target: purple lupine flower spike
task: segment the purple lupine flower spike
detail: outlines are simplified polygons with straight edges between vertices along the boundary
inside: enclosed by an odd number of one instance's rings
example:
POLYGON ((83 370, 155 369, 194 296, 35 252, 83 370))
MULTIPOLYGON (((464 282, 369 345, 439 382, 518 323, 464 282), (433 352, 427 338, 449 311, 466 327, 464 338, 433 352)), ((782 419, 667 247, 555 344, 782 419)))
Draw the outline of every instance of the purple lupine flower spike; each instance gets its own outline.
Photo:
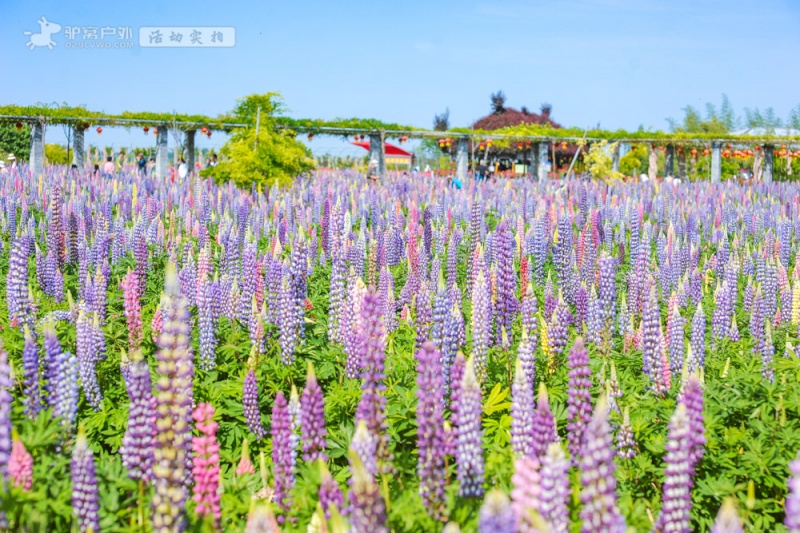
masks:
POLYGON ((442 474, 445 467, 445 436, 443 430, 444 387, 441 364, 441 355, 432 342, 428 341, 416 352, 417 368, 418 403, 417 412, 418 430, 417 434, 418 458, 417 470, 420 481, 420 495, 429 514, 436 520, 443 521, 446 517, 444 510, 445 500, 445 478, 442 474))
POLYGON ((154 529, 161 530, 182 529, 185 518, 185 504, 191 479, 191 410, 193 399, 192 391, 194 370, 193 358, 190 346, 190 318, 187 299, 180 293, 180 284, 175 264, 169 261, 165 268, 165 283, 160 305, 163 321, 163 328, 158 338, 157 369, 159 377, 156 383, 156 425, 157 429, 155 453, 155 463, 153 469, 155 489, 152 499, 154 529))
POLYGON ((582 440, 587 426, 591 418, 591 396, 590 392, 591 384, 588 352, 585 347, 582 338, 578 337, 575 342, 570 352, 568 361, 569 369, 568 412, 568 423, 567 427, 568 433, 569 448, 573 464, 577 465, 582 456, 582 440))
POLYGON ((304 461, 314 461, 318 459, 327 460, 325 450, 327 446, 323 395, 315 374, 313 363, 309 361, 306 382, 301 399, 301 420, 304 461))
POLYGON ((517 524, 515 514, 505 493, 497 487, 488 492, 480 511, 478 530, 481 533, 518 533, 517 524))
POLYGON ((36 340, 29 327, 24 326, 24 345, 22 354, 24 398, 25 412, 29 417, 33 418, 42 410, 42 400, 40 388, 40 369, 39 352, 36 340))
POLYGON ((294 463, 292 459, 291 440, 291 417, 289 411, 288 404, 282 391, 278 391, 273 405, 272 416, 272 456, 274 471, 275 487, 274 500, 284 515, 277 518, 281 524, 285 521, 285 515, 290 509, 292 504, 291 491, 295 483, 294 463))
POLYGON ((249 367, 246 375, 244 379, 242 401, 245 418, 252 434, 256 436, 256 440, 260 440, 265 434, 261 420, 261 416, 258 399, 258 384, 257 377, 254 370, 255 365, 254 361, 249 367))
POLYGON ((350 521, 351 531, 355 533, 389 533, 387 522, 385 502, 380 492, 380 488, 375 481, 373 476, 366 468, 356 451, 351 448, 349 455, 352 475, 349 498, 351 509, 349 517, 350 521))
POLYGON ((704 419, 703 411, 704 407, 704 400, 702 387, 697 375, 692 375, 687 382, 680 398, 680 401, 685 404, 691 427, 690 435, 691 437, 691 464, 693 470, 702 458, 704 454, 704 449, 706 441, 704 419))
POLYGON ((327 519, 331 519, 331 511, 334 506, 338 509, 342 509, 344 504, 344 497, 338 484, 331 474, 323 460, 319 459, 318 464, 320 472, 321 481, 319 489, 319 501, 327 519))
POLYGON ((790 533, 800 533, 800 454, 796 459, 789 463, 790 478, 787 480, 788 488, 788 493, 785 500, 785 513, 784 524, 790 533))
POLYGON ((474 287, 472 287, 472 312, 471 316, 472 342, 472 348, 476 363, 476 371, 479 377, 483 381, 486 377, 486 357, 490 343, 491 321, 491 298, 490 289, 485 276, 483 268, 479 268, 474 287))
POLYGON ((521 359, 517 357, 514 378, 512 385, 511 430, 511 442, 513 451, 520 456, 525 457, 535 456, 533 439, 534 427, 534 404, 533 387, 524 371, 521 359))
POLYGON ((689 374, 693 373, 698 369, 694 366, 704 367, 705 353, 705 337, 706 321, 702 306, 702 303, 698 303, 697 308, 693 316, 692 322, 691 343, 691 348, 696 365, 693 363, 688 369, 689 374))
POLYGON ((130 401, 129 408, 128 423, 119 452, 122 457, 123 464, 127 469, 131 478, 147 482, 152 479, 153 472, 155 440, 156 431, 155 420, 155 414, 156 402, 152 392, 150 370, 146 360, 142 357, 141 352, 137 350, 134 354, 133 360, 129 366, 129 375, 126 382, 130 401))
POLYGON ((533 455, 541 461, 552 443, 557 443, 559 439, 556 427, 556 422, 553 414, 550 408, 547 390, 545 383, 541 382, 539 386, 537 402, 533 420, 533 437, 532 447, 533 455))
POLYGON ((381 313, 378 296, 372 292, 365 296, 361 310, 361 320, 360 324, 362 341, 360 347, 361 355, 360 359, 364 366, 361 398, 356 411, 356 420, 364 420, 370 433, 378 438, 377 447, 377 457, 381 465, 381 471, 391 468, 390 460, 391 456, 389 448, 389 435, 387 428, 386 398, 383 391, 386 387, 384 380, 386 349, 386 336, 381 313))
POLYGON ((569 529, 569 516, 568 505, 570 497, 570 490, 568 474, 569 468, 569 462, 560 443, 555 442, 550 444, 541 460, 540 476, 541 480, 540 513, 548 527, 547 531, 554 533, 566 533, 569 529))
POLYGON ((98 491, 98 486, 93 452, 89 447, 85 432, 82 427, 78 433, 72 455, 71 467, 72 489, 72 506, 76 514, 78 526, 81 532, 100 531, 98 491))
POLYGON ((602 531, 621 533, 625 531, 626 525, 617 505, 616 487, 613 439, 608 420, 608 408, 605 398, 601 396, 596 407, 594 415, 583 434, 582 455, 580 462, 581 493, 580 498, 583 506, 580 512, 583 533, 591 533, 602 531))
POLYGON ((662 505, 661 512, 655 527, 657 531, 672 531, 686 533, 691 532, 691 499, 692 477, 690 423, 684 404, 679 403, 669 425, 669 433, 666 445, 667 453, 664 460, 666 464, 665 473, 665 480, 662 487, 662 505))
POLYGON ((482 444, 482 420, 481 390, 475 376, 474 361, 472 355, 466 364, 458 400, 458 440, 456 460, 457 464, 457 475, 460 485, 459 494, 464 497, 479 497, 483 495, 484 467, 482 444))

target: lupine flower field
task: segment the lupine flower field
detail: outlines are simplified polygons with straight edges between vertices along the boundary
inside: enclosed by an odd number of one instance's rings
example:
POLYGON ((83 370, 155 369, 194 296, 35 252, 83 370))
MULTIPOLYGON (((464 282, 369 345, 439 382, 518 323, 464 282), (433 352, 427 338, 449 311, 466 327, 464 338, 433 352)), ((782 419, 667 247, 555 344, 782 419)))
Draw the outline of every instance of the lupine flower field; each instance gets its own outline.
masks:
POLYGON ((800 531, 800 364, 795 347, 800 323, 800 186, 791 182, 753 185, 501 180, 494 183, 469 181, 458 191, 441 179, 392 175, 375 184, 355 172, 319 170, 288 188, 259 191, 192 178, 183 183, 139 178, 132 169, 109 179, 53 167, 34 179, 24 168, 0 175, 0 337, 0 521, 11 531, 290 531, 374 533, 388 531, 573 532, 800 531))

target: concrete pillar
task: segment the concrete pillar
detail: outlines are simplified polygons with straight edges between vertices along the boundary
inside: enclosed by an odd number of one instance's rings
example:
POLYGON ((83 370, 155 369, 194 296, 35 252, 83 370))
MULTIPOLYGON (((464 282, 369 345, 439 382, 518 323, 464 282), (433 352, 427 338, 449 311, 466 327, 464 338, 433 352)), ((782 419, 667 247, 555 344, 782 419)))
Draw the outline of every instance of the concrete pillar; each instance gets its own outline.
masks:
POLYGON ((73 126, 73 140, 74 146, 72 163, 77 166, 80 172, 84 171, 85 159, 85 137, 84 133, 85 131, 82 125, 73 126))
POLYGON ((711 183, 721 183, 721 142, 712 142, 711 167, 711 183))
POLYGON ((621 155, 620 154, 621 150, 620 143, 613 143, 614 147, 612 151, 612 172, 618 173, 620 169, 620 159, 621 155))
POLYGON ((188 168, 190 174, 195 174, 195 138, 196 130, 189 130, 185 132, 186 136, 186 160, 188 168))
POLYGON ((468 172, 468 139, 464 137, 457 140, 456 161, 456 177, 463 182, 466 180, 468 172))
POLYGON ((156 141, 157 143, 155 172, 157 178, 164 178, 169 174, 168 145, 168 130, 166 125, 162 124, 157 127, 157 136, 156 141))
POLYGON ((666 146, 665 166, 664 175, 675 177, 675 149, 674 145, 670 144, 666 146))
POLYGON ((377 161, 377 166, 378 174, 381 178, 385 176, 386 169, 385 160, 385 137, 383 131, 378 133, 370 134, 370 160, 374 160, 377 161))
POLYGON ((763 182, 767 183, 771 183, 773 179, 773 155, 774 147, 771 145, 765 145, 764 148, 763 175, 763 182))
POLYGON ((686 159, 685 150, 681 149, 678 154, 678 177, 682 180, 686 178, 686 159))
POLYGON ((44 127, 42 123, 38 121, 36 121, 31 124, 31 139, 29 163, 33 178, 36 178, 43 174, 44 156, 44 127))
POLYGON ((538 181, 544 181, 547 179, 547 175, 546 164, 548 160, 548 142, 539 142, 538 145, 538 181))
POLYGON ((530 173, 533 180, 540 181, 540 170, 541 166, 540 157, 540 147, 541 143, 536 142, 532 143, 531 152, 531 164, 530 173))

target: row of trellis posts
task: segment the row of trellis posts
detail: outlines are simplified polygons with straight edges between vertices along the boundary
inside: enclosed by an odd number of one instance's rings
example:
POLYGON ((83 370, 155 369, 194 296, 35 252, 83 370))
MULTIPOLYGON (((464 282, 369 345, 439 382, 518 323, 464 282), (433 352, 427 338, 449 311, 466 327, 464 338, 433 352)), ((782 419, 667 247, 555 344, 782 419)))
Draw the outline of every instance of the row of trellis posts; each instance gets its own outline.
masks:
MULTIPOLYGON (((370 138, 370 159, 377 161, 380 176, 386 173, 385 152, 386 137, 422 138, 426 137, 437 138, 447 135, 456 139, 455 161, 456 165, 456 176, 463 180, 467 177, 469 165, 469 138, 480 141, 490 138, 530 142, 530 173, 536 179, 542 180, 547 178, 545 167, 548 157, 548 146, 553 142, 578 141, 562 137, 491 135, 420 131, 374 131, 352 128, 294 127, 295 132, 340 136, 364 135, 370 138)), ((179 128, 184 132, 187 164, 190 169, 194 169, 195 137, 202 124, 174 121, 169 124, 158 124, 156 136, 155 176, 164 177, 169 173, 168 144, 168 132, 170 127, 179 128)), ((712 182, 721 182, 721 151, 724 143, 753 144, 763 147, 762 179, 766 182, 772 182, 774 139, 741 138, 730 136, 712 140, 703 139, 702 143, 710 143, 711 157, 710 177, 712 182)), ((150 121, 133 119, 59 119, 63 123, 68 122, 73 124, 73 164, 83 169, 85 161, 85 133, 87 124, 102 124, 127 127, 152 125, 150 121)), ((43 173, 45 127, 48 122, 47 117, 28 117, 0 116, 0 122, 11 123, 27 122, 31 128, 30 168, 35 176, 43 173)), ((618 172, 620 158, 632 144, 639 143, 646 144, 665 143, 665 139, 620 139, 612 155, 612 168, 618 172)), ((675 145, 667 142, 664 174, 675 176, 675 145)), ((230 123, 221 125, 227 132, 247 125, 230 123)), ((599 139, 584 138, 588 143, 599 139)))

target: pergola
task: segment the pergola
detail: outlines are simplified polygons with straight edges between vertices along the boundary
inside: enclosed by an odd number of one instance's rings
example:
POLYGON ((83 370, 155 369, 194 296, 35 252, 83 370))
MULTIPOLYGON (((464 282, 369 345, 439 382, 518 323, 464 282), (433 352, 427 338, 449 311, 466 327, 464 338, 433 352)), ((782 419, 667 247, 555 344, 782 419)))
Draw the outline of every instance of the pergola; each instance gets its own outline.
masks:
MULTIPOLYGON (((455 146, 456 175, 463 179, 467 177, 469 156, 469 142, 502 141, 512 144, 523 143, 530 152, 532 175, 538 179, 546 178, 544 165, 548 157, 548 147, 554 143, 583 141, 589 143, 603 141, 618 142, 617 149, 612 154, 613 168, 618 171, 621 152, 634 144, 666 145, 666 174, 675 175, 675 148, 678 143, 711 145, 711 182, 721 181, 721 149, 726 144, 741 145, 745 144, 763 146, 763 179, 768 182, 772 180, 774 146, 780 143, 795 147, 800 146, 800 136, 780 138, 763 135, 733 135, 697 136, 672 134, 632 135, 626 132, 592 131, 592 135, 572 135, 566 130, 553 130, 547 134, 537 135, 455 129, 448 131, 436 131, 407 128, 382 128, 377 121, 365 120, 369 127, 342 127, 333 122, 284 119, 279 118, 276 125, 277 129, 289 129, 297 133, 351 137, 356 135, 369 139, 370 156, 378 161, 379 172, 384 175, 386 168, 386 138, 420 139, 451 139, 455 146)), ((89 126, 157 127, 156 175, 164 177, 168 172, 168 130, 176 128, 185 132, 189 169, 194 167, 194 144, 196 132, 214 129, 228 132, 254 126, 248 123, 238 123, 205 117, 195 120, 188 120, 144 113, 140 116, 118 116, 87 113, 86 116, 59 116, 44 114, 0 114, 0 123, 25 123, 31 126, 30 164, 34 175, 43 173, 44 158, 44 126, 50 123, 71 125, 74 132, 74 147, 73 163, 81 168, 84 164, 85 152, 84 132, 89 126)))

